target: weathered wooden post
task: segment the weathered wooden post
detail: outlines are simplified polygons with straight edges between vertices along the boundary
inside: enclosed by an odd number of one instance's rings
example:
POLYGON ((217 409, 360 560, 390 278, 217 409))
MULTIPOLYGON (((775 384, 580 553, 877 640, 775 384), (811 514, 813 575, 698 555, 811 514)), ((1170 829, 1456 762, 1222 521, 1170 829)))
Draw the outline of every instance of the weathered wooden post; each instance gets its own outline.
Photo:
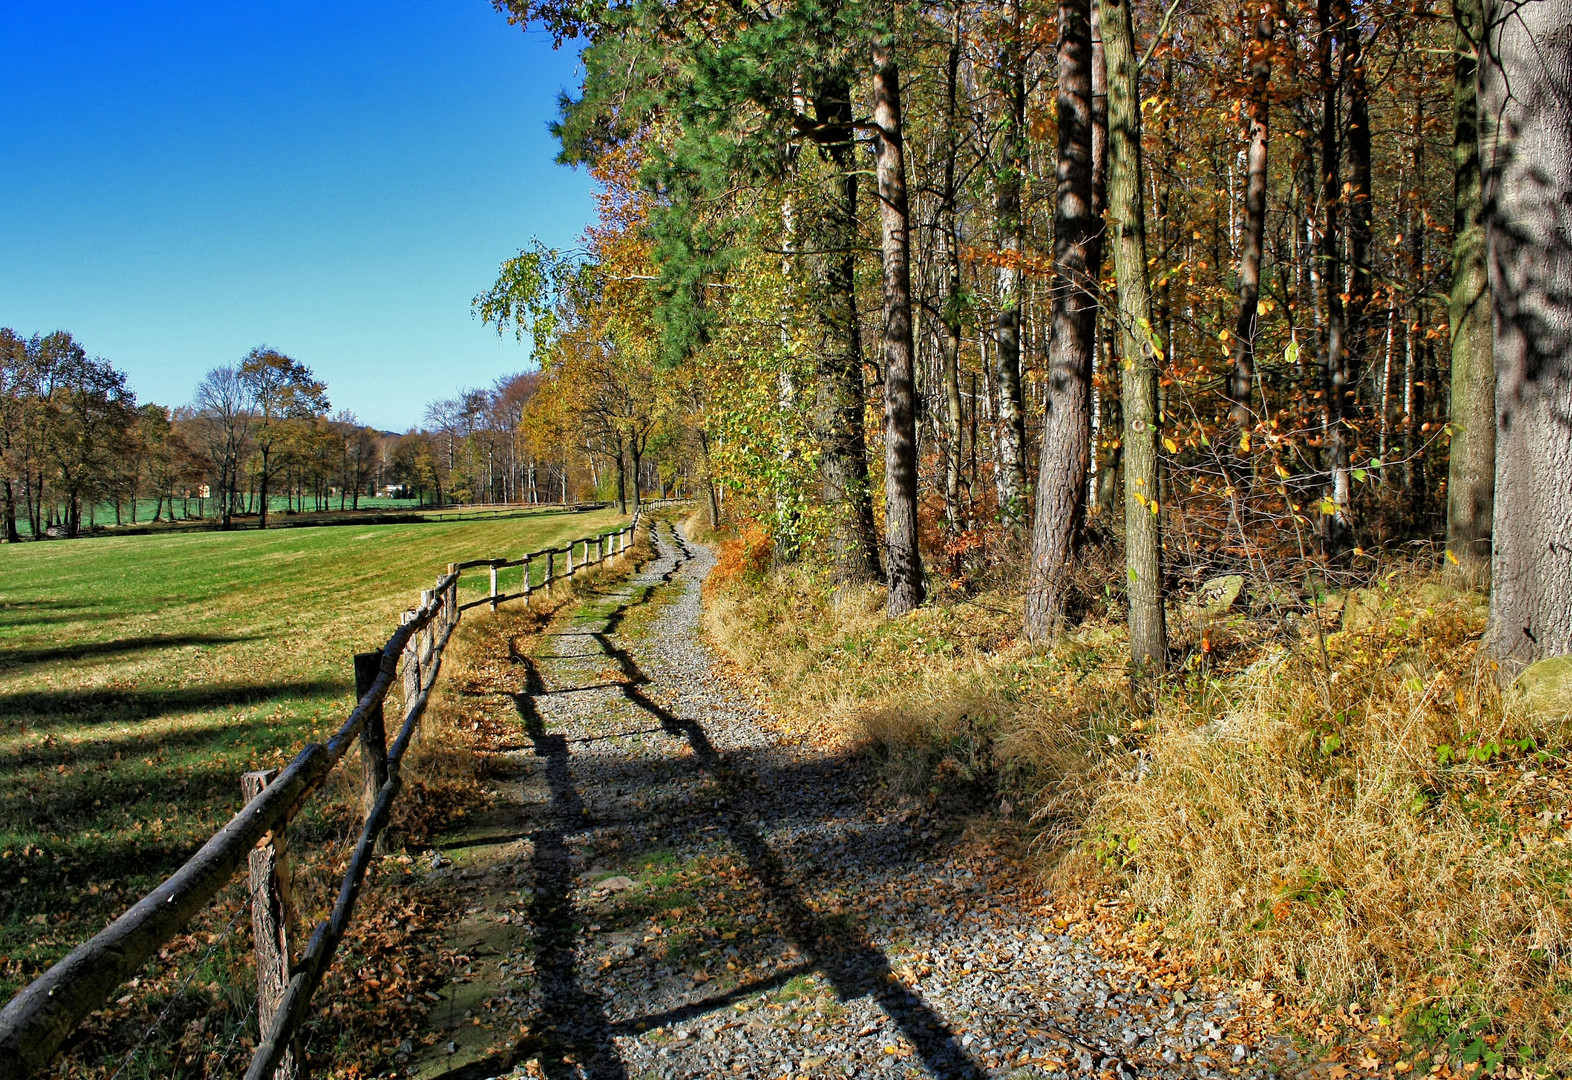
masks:
POLYGON ((526 607, 530 605, 530 597, 532 589, 530 577, 531 575, 530 558, 527 554, 522 561, 523 583, 523 590, 526 607))
POLYGON ((489 587, 490 609, 493 613, 497 611, 498 607, 498 567, 494 561, 489 569, 489 587))
POLYGON ((565 550, 567 563, 566 568, 566 578, 571 579, 575 572, 574 557, 573 559, 574 542, 570 540, 565 550))
MULTIPOLYGON (((284 822, 278 829, 270 833, 248 854, 248 876, 258 985, 257 1012, 260 1031, 268 1032, 290 981, 292 954, 291 941, 294 919, 284 822)), ((248 804, 278 775, 277 768, 242 774, 242 797, 248 804)), ((280 1080, 293 1080, 300 1075, 295 1055, 291 1052, 285 1055, 275 1075, 280 1080)))
MULTIPOLYGON (((421 668, 419 654, 418 635, 412 634, 405 646, 403 654, 402 682, 403 686, 403 700, 406 711, 420 690, 421 678, 421 668)), ((417 611, 405 611, 402 616, 401 625, 411 623, 417 616, 417 611)))
POLYGON ((443 601, 442 624, 445 633, 457 622, 457 581, 456 577, 458 570, 457 563, 449 563, 447 569, 447 575, 450 579, 449 584, 443 588, 443 601))
POLYGON ((548 549, 546 552, 547 563, 546 564, 546 571, 543 582, 549 593, 551 583, 554 576, 554 561, 555 549, 548 549))
MULTIPOLYGON (((364 771, 363 814, 369 818, 382 787, 387 781, 387 746, 383 704, 379 701, 373 709, 367 711, 365 722, 361 730, 360 741, 364 771)), ((354 653, 354 670, 357 702, 364 697, 380 674, 381 652, 354 653)), ((377 840, 377 851, 386 851, 387 842, 385 833, 377 840)))

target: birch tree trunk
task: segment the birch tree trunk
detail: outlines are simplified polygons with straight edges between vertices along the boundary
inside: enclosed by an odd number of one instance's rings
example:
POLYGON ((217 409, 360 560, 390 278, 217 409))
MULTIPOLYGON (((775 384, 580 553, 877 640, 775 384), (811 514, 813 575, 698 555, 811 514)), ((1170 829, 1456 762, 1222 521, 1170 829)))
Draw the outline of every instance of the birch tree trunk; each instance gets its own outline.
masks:
POLYGON ((911 309, 908 197, 906 187, 899 70, 887 38, 880 35, 873 44, 876 169, 880 206, 884 306, 886 549, 888 583, 887 612, 893 618, 919 607, 925 596, 924 574, 918 543, 917 498, 917 450, 915 408, 914 354, 911 309))
POLYGON ((997 480, 1002 524, 1014 529, 1025 522, 1025 422, 1021 380, 1021 274, 1017 263, 1023 247, 1024 219, 1021 206, 1026 146, 1026 99, 1023 42, 1025 29, 1019 0, 1013 0, 1013 16, 1004 57, 1009 112, 1001 140, 999 177, 997 182, 996 213, 1002 264, 998 273, 999 309, 996 327, 997 384, 999 408, 997 460, 999 471, 997 480))

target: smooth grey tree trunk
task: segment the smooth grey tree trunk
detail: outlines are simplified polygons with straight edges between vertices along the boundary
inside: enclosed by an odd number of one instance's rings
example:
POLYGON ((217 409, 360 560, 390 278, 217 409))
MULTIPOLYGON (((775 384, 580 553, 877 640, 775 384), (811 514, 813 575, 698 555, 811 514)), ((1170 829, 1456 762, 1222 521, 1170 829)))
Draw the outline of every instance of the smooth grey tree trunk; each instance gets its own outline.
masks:
POLYGON ((1488 272, 1481 192, 1477 66, 1483 16, 1479 0, 1453 0, 1457 50, 1454 65, 1454 229, 1449 310, 1451 361, 1451 397, 1447 548, 1461 570, 1473 577, 1489 572, 1495 475, 1495 382, 1488 272))
POLYGON ((1572 653, 1572 0, 1485 1, 1485 48, 1480 61, 1481 152, 1484 165, 1483 201, 1488 243, 1496 381, 1497 443, 1494 503, 1491 614, 1485 645, 1508 675, 1535 659, 1572 653))
POLYGON ((876 129, 876 172, 880 206, 884 314, 886 554, 888 582, 887 612, 893 618, 919 607, 925 596, 924 573, 918 543, 916 402, 910 280, 909 211, 906 187, 899 69, 888 40, 882 36, 873 42, 874 88, 873 122, 876 129))

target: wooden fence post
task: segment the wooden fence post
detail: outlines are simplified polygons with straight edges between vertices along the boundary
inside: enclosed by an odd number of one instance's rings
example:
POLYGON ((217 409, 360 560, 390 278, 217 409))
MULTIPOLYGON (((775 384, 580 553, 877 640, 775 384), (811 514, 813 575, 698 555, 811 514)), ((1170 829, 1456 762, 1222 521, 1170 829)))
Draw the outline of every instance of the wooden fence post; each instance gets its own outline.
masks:
POLYGON ((542 585, 549 591, 554 575, 554 558, 555 552, 553 548, 546 551, 546 570, 542 585))
MULTIPOLYGON (((421 681, 421 668, 418 639, 412 634, 410 640, 406 643, 403 655, 402 679, 404 708, 407 711, 409 705, 419 693, 421 681)), ((401 625, 412 622, 418 614, 414 611, 406 611, 402 617, 401 625)), ((402 716, 398 726, 402 727, 402 716)))
POLYGON ((532 590, 530 578, 531 570, 530 563, 530 559, 527 555, 522 559, 523 582, 523 592, 527 608, 530 602, 530 595, 532 590))
MULTIPOLYGON (((368 711, 360 736, 360 744, 364 769, 363 814, 368 818, 387 779, 387 748, 383 705, 380 701, 373 709, 368 711)), ((378 652, 354 653, 354 670, 357 703, 368 692, 380 673, 382 653, 378 652)), ((384 852, 387 846, 386 833, 378 838, 377 849, 379 853, 384 852)))
POLYGON ((490 608, 491 612, 496 612, 498 608, 498 567, 494 562, 489 569, 489 586, 490 608))
MULTIPOLYGON (((285 832, 281 826, 248 854, 248 876, 258 983, 257 1011, 260 1031, 268 1032, 291 979, 293 911, 285 832)), ((249 803, 278 775, 277 768, 245 773, 241 778, 244 801, 249 803)), ((276 1080, 294 1080, 300 1074, 295 1056, 291 1051, 285 1055, 275 1075, 276 1080)))
POLYGON ((571 579, 575 571, 573 555, 574 542, 570 540, 565 550, 567 563, 566 568, 566 578, 571 579))

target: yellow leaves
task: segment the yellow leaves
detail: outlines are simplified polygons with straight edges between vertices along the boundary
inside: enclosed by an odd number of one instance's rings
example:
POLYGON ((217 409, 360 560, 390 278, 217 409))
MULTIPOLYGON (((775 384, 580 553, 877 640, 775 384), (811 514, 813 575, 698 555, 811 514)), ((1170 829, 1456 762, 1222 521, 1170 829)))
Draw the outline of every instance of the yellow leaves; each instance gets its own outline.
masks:
POLYGON ((1240 436, 1239 447, 1240 452, 1247 453, 1251 451, 1251 439, 1249 431, 1243 431, 1240 436))
POLYGON ((1329 497, 1323 497, 1317 505, 1319 512, 1327 516, 1331 516, 1335 515, 1339 512, 1339 508, 1336 502, 1329 497))
POLYGON ((1448 561, 1455 566, 1460 564, 1459 560, 1456 555, 1451 549, 1446 549, 1445 556, 1448 561))
POLYGON ((1280 478, 1285 479, 1290 478, 1290 472, 1280 463, 1274 463, 1274 467, 1275 471, 1280 478))
POLYGON ((1176 454, 1178 451, 1178 444, 1170 437, 1163 437, 1163 443, 1165 447, 1170 454, 1176 454))

